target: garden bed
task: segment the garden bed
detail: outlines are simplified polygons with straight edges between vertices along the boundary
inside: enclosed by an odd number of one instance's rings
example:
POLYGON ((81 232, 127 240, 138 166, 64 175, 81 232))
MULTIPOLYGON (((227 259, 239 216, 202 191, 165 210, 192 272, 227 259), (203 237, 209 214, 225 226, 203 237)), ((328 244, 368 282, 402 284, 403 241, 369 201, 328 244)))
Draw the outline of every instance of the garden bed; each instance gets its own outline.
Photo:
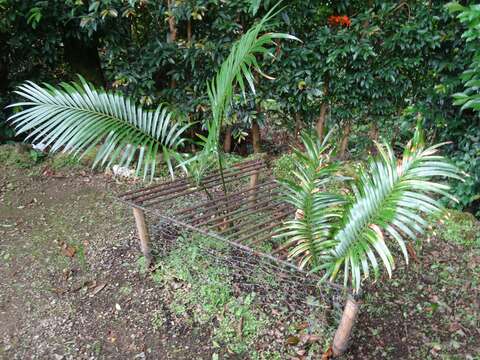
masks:
MULTIPOLYGON (((60 164, 60 159, 56 158, 35 165, 24 159, 19 170, 13 161, 0 174, 0 358, 18 359, 39 358, 113 358, 212 359, 217 358, 318 359, 326 346, 321 339, 331 339, 334 328, 309 328, 309 322, 258 306, 255 298, 238 295, 236 288, 196 281, 180 271, 177 260, 196 250, 190 246, 181 247, 187 252, 171 252, 162 259, 165 266, 146 273, 139 258, 131 210, 116 203, 111 195, 132 186, 100 174, 94 174, 82 167, 73 169, 68 161, 54 168, 51 163, 60 164), (209 302, 208 295, 217 291, 225 295, 221 303, 209 302), (242 337, 237 339, 240 320, 243 316, 242 337), (252 344, 242 356, 234 352, 245 350, 245 344, 252 344)), ((477 222, 465 214, 455 212, 452 218, 435 223, 429 238, 415 245, 416 258, 407 269, 400 261, 392 282, 380 280, 366 291, 366 295, 351 347, 345 358, 352 359, 474 359, 480 352, 479 314, 480 248, 477 222)), ((202 278, 213 278, 220 275, 205 268, 202 278)))

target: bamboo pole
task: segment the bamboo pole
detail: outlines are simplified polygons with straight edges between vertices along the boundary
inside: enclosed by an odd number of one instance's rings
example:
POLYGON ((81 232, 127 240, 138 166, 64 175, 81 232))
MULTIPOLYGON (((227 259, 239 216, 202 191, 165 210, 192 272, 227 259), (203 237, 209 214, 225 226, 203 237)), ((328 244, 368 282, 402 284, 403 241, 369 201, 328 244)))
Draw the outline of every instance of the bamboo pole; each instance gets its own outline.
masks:
POLYGON ((350 295, 347 300, 342 316, 340 323, 336 331, 333 341, 332 345, 333 355, 335 357, 342 355, 347 349, 349 344, 348 344, 359 310, 362 301, 357 300, 352 296, 350 295))
POLYGON ((152 262, 152 257, 149 243, 150 239, 148 231, 148 228, 146 224, 144 211, 135 207, 134 206, 133 211, 134 216, 140 243, 140 247, 146 261, 146 267, 149 268, 152 262))

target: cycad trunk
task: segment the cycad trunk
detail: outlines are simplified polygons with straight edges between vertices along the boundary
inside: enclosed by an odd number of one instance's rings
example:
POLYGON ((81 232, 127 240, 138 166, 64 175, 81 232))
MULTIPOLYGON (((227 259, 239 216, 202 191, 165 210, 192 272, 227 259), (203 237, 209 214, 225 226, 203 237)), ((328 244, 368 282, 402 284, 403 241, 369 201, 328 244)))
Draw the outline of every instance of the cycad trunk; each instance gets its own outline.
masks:
POLYGON ((334 357, 340 356, 347 350, 352 331, 356 321, 358 314, 361 302, 357 300, 352 296, 348 297, 342 316, 340 323, 337 329, 334 337, 332 347, 334 357))

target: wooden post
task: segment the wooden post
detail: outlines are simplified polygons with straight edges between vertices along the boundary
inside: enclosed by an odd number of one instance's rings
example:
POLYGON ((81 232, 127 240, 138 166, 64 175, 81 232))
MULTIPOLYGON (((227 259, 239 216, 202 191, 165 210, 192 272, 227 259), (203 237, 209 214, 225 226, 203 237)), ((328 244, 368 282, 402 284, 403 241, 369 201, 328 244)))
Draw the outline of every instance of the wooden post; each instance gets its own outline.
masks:
POLYGON ((150 267, 152 261, 152 257, 150 248, 149 243, 150 240, 148 230, 145 219, 145 216, 143 210, 134 207, 133 212, 137 229, 138 234, 140 241, 140 247, 146 261, 146 268, 150 267))
POLYGON ((348 346, 348 342, 350 338, 352 331, 354 325, 360 308, 361 301, 357 300, 352 296, 349 296, 346 303, 342 316, 340 323, 337 329, 334 337, 332 346, 333 354, 336 357, 341 355, 347 350, 348 346))
MULTIPOLYGON (((259 178, 259 170, 256 170, 250 177, 250 189, 251 189, 257 186, 259 178)), ((255 190, 253 191, 252 191, 249 199, 250 201, 255 202, 256 200, 256 195, 257 191, 255 190)))

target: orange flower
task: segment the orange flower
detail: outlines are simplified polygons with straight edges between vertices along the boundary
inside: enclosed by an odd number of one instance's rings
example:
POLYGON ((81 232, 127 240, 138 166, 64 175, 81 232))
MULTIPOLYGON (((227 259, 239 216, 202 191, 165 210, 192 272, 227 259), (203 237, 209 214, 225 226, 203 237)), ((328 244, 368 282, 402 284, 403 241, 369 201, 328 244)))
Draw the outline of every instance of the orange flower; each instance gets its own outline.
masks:
POLYGON ((348 16, 345 15, 341 16, 335 16, 333 15, 328 17, 328 24, 333 27, 334 26, 344 26, 348 27, 351 25, 351 21, 348 16))

